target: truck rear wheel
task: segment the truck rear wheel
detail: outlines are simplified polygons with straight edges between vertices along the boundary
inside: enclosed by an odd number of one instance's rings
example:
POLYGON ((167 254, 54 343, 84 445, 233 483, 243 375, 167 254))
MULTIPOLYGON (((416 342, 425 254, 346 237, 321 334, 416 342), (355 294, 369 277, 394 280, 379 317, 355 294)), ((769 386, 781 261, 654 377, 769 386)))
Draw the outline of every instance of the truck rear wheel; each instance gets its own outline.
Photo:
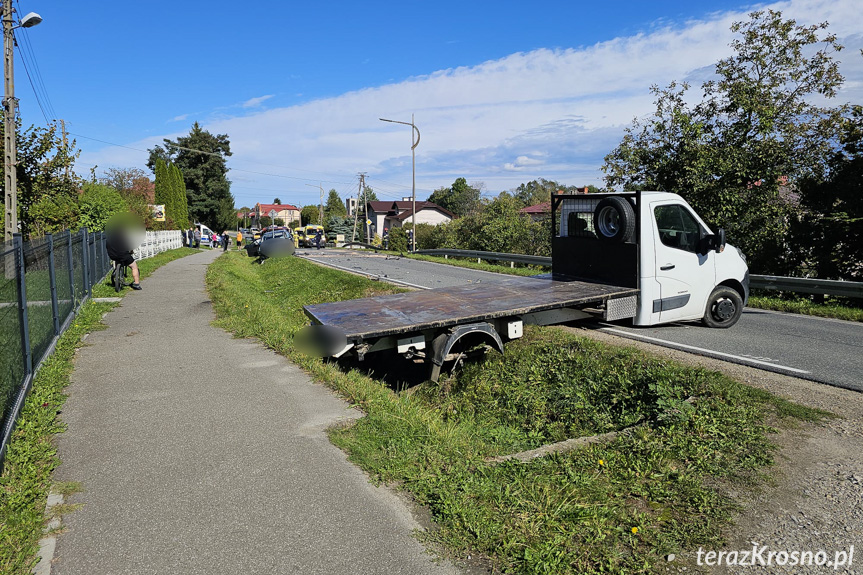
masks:
POLYGON ((710 295, 702 321, 707 327, 716 328, 728 328, 734 325, 740 319, 744 305, 739 293, 735 290, 729 287, 723 286, 718 286, 710 295))
POLYGON ((605 198, 598 203, 594 213, 594 228, 598 238, 606 241, 619 242, 632 242, 634 238, 636 223, 633 207, 626 199, 614 196, 605 198))

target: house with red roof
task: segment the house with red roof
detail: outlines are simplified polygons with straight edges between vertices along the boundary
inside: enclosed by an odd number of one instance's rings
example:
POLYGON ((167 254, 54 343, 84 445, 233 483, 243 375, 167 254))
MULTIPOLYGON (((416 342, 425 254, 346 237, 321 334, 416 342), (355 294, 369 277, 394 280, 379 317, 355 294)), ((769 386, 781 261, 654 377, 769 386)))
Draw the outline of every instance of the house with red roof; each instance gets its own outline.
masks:
POLYGON ((284 221, 286 226, 290 226, 293 221, 300 221, 300 208, 289 204, 265 204, 257 203, 252 209, 253 217, 260 221, 260 217, 269 217, 274 220, 278 218, 284 221))
MULTIPOLYGON (((395 227, 401 227, 406 223, 411 223, 413 214, 413 203, 410 199, 401 201, 373 201, 367 202, 367 214, 373 225, 376 233, 382 233, 384 229, 391 229, 395 227)), ((448 222, 455 218, 454 214, 432 202, 424 201, 416 201, 416 224, 423 223, 437 225, 448 222)))

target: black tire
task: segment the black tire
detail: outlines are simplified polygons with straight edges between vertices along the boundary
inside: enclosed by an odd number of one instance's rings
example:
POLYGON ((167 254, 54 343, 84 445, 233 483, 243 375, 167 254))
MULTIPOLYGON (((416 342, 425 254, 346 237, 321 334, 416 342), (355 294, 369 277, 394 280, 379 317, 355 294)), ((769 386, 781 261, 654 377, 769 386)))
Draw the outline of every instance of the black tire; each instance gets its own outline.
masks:
POLYGON ((112 275, 113 285, 116 292, 120 292, 124 286, 124 266, 115 263, 114 269, 112 275))
POLYGON ((599 239, 611 242, 630 242, 634 241, 636 222, 633 206, 626 199, 619 197, 608 197, 601 200, 597 205, 593 217, 595 233, 599 239))
POLYGON ((708 300, 704 315, 702 321, 705 326, 712 328, 718 328, 722 329, 731 327, 738 321, 742 313, 744 305, 740 294, 735 290, 729 287, 723 286, 718 286, 711 294, 708 300))

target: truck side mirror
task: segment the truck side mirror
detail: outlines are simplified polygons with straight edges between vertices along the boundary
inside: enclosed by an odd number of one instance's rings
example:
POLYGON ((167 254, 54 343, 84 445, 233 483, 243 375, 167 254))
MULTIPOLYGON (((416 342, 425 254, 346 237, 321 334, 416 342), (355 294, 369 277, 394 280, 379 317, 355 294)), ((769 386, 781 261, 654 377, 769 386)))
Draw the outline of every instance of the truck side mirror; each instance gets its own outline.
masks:
POLYGON ((726 244, 726 240, 725 231, 722 227, 717 232, 713 237, 713 247, 718 254, 724 251, 726 244))
POLYGON ((720 254, 724 250, 726 242, 725 239, 725 231, 721 227, 716 234, 709 234, 702 237, 698 246, 698 253, 703 256, 707 254, 710 251, 715 251, 720 254))

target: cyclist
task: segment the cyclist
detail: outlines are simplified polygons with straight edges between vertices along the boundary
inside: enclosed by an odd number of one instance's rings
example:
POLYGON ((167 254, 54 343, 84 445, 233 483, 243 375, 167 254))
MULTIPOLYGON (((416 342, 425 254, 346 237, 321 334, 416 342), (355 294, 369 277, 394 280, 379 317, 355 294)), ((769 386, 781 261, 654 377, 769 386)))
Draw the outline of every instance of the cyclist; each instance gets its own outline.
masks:
POLYGON ((132 230, 122 225, 108 226, 106 233, 106 250, 111 260, 121 265, 127 266, 131 269, 133 278, 132 289, 137 290, 141 290, 139 270, 133 256, 133 251, 136 246, 133 235, 132 230))

